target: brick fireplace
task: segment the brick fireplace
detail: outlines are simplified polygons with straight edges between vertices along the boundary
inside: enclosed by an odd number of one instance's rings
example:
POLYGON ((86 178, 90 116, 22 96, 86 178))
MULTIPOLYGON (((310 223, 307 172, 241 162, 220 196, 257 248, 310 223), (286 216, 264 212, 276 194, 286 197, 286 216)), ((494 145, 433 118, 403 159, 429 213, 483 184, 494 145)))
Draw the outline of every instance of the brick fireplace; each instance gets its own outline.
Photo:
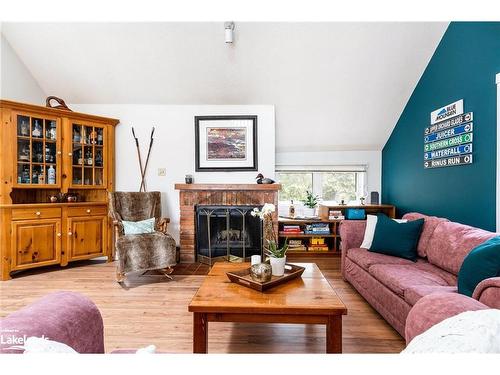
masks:
MULTIPOLYGON (((252 184, 176 184, 174 189, 179 190, 180 218, 180 256, 181 262, 192 262, 196 261, 196 231, 195 222, 197 205, 238 206, 261 206, 266 203, 273 203, 278 208, 278 195, 281 185, 277 184, 266 185, 252 184)), ((276 211, 275 218, 276 227, 278 215, 276 211)))

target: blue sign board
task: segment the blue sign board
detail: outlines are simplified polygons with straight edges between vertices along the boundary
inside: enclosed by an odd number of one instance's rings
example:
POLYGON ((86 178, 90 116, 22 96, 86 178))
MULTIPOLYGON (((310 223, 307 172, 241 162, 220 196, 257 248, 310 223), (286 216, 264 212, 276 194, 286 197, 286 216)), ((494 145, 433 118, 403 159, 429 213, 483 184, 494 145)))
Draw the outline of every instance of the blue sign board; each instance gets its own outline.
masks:
POLYGON ((435 124, 425 128, 424 135, 427 135, 434 132, 442 130, 469 122, 473 120, 473 112, 470 112, 463 114, 441 122, 435 124))
POLYGON ((457 156, 465 154, 472 153, 473 150, 472 143, 457 146, 424 153, 424 159, 427 160, 442 158, 444 157, 457 156))
POLYGON ((473 123, 469 123, 462 125, 449 129, 430 134, 424 137, 424 142, 427 143, 433 142, 463 134, 468 133, 473 131, 473 123))

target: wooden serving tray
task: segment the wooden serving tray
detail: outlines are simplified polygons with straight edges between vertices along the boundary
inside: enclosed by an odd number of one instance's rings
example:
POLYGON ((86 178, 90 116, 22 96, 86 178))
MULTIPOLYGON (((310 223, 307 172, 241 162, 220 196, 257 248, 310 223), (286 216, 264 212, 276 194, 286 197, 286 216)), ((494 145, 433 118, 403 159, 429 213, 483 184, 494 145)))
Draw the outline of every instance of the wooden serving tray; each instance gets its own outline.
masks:
POLYGON ((230 272, 226 273, 231 282, 236 283, 249 288, 262 292, 279 285, 301 276, 305 269, 304 267, 299 266, 292 264, 285 264, 285 272, 283 276, 272 276, 270 281, 263 283, 255 281, 251 278, 250 273, 250 268, 245 269, 240 271, 230 272))

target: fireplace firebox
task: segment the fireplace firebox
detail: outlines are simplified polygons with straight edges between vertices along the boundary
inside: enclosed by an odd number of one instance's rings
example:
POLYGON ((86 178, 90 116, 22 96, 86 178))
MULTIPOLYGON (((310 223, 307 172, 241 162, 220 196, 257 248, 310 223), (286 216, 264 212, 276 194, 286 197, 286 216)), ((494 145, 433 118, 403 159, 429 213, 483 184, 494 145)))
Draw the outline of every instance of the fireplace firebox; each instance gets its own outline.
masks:
POLYGON ((260 209, 262 206, 226 206, 196 205, 196 248, 197 258, 199 262, 211 265, 217 261, 223 261, 241 262, 248 261, 252 255, 262 255, 263 244, 262 227, 262 223, 260 219, 251 215, 251 211, 256 207, 260 209))

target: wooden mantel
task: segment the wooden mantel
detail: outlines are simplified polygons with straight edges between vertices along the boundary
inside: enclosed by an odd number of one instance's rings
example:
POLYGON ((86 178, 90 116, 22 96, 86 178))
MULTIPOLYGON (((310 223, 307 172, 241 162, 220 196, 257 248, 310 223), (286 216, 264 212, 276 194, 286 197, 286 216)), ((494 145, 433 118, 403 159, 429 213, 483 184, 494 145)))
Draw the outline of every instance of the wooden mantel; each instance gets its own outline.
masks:
POLYGON ((175 184, 175 190, 195 190, 208 191, 212 190, 233 191, 277 191, 281 189, 281 184, 253 184, 175 184))

